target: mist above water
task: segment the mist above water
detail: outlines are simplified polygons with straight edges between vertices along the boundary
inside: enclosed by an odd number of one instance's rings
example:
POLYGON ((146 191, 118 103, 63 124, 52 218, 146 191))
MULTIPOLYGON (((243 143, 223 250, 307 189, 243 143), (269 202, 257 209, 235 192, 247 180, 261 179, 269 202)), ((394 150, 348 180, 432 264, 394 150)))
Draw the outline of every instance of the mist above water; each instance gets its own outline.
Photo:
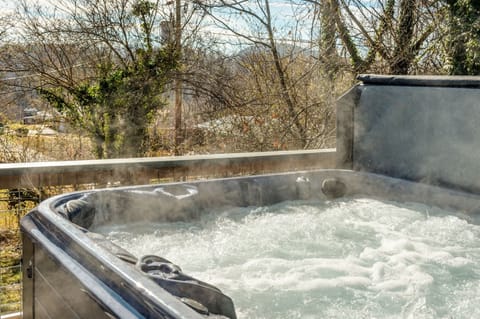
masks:
POLYGON ((268 207, 233 208, 222 212, 213 212, 196 221, 166 224, 140 223, 97 229, 111 240, 137 256, 152 254, 162 256, 181 266, 186 273, 217 286, 234 300, 238 318, 480 318, 480 250, 478 243, 480 228, 439 209, 417 204, 403 204, 369 199, 355 198, 324 202, 287 202, 268 207))

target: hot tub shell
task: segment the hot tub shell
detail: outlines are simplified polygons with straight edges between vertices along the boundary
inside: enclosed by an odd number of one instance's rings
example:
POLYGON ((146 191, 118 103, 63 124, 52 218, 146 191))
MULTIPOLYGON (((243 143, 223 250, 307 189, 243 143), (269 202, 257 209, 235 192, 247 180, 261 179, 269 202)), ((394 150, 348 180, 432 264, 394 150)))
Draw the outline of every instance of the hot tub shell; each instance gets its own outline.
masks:
POLYGON ((118 255, 123 251, 89 230, 104 225, 134 222, 139 219, 164 222, 193 219, 204 213, 224 207, 260 206, 273 204, 287 200, 328 200, 322 187, 326 180, 336 180, 345 186, 343 196, 364 196, 389 200, 424 203, 453 211, 470 222, 477 223, 480 210, 480 172, 478 168, 480 144, 480 84, 479 78, 361 76, 362 83, 354 87, 339 100, 337 110, 337 157, 339 169, 311 171, 178 183, 97 190, 60 195, 44 201, 21 221, 23 237, 23 318, 60 318, 71 317, 88 318, 205 318, 118 255), (92 207, 91 216, 70 216, 64 212, 66 203, 80 199, 92 207))

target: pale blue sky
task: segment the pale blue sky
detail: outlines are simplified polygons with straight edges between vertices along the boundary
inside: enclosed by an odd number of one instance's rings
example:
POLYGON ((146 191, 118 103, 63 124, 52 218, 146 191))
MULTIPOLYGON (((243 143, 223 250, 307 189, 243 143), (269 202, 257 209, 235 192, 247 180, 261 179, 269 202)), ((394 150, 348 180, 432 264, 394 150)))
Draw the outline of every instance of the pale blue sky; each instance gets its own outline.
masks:
MULTIPOLYGON (((302 39, 307 40, 309 36, 310 28, 308 16, 304 15, 301 20, 300 25, 295 26, 293 17, 294 11, 299 9, 293 4, 297 1, 279 0, 271 0, 270 6, 275 26, 276 36, 279 40, 288 41, 294 37, 298 39, 302 39)), ((262 37, 262 30, 255 30, 254 23, 249 22, 244 16, 230 22, 238 32, 246 34, 252 37, 258 36, 262 37)), ((227 42, 236 39, 224 30, 210 24, 202 32, 208 32, 223 39, 227 42)), ((12 14, 16 5, 18 4, 18 0, 0 0, 0 15, 7 15, 12 14)), ((25 0, 38 6, 38 4, 47 6, 56 3, 56 0, 25 0)), ((257 1, 251 1, 245 2, 245 5, 256 7, 257 1)), ((253 10, 260 12, 257 8, 253 10)), ((184 0, 184 4, 188 2, 184 0)))

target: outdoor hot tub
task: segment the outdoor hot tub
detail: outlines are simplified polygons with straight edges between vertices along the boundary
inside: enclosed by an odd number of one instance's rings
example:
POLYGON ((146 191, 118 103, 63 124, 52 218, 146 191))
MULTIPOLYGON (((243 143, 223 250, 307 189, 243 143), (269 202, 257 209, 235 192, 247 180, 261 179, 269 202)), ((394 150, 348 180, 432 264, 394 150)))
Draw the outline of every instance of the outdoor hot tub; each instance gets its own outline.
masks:
POLYGON ((370 317, 385 313, 389 317, 476 317, 480 277, 480 253, 476 245, 480 229, 480 78, 361 76, 361 82, 339 100, 337 110, 337 156, 338 168, 244 177, 105 189, 65 194, 48 199, 22 219, 24 278, 24 318, 270 318, 370 317))

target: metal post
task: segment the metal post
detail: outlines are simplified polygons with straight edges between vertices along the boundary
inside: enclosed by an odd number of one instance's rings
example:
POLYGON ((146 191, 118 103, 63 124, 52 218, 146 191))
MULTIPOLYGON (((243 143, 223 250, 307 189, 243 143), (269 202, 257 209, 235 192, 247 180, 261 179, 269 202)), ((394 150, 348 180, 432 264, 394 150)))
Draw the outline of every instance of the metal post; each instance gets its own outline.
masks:
MULTIPOLYGON (((183 96, 182 84, 181 71, 179 70, 176 75, 175 84, 175 155, 180 155, 180 150, 179 148, 182 141, 182 94, 183 96)), ((175 15, 175 47, 177 55, 177 59, 181 62, 182 48, 181 42, 182 36, 181 13, 181 0, 176 0, 175 15)))

